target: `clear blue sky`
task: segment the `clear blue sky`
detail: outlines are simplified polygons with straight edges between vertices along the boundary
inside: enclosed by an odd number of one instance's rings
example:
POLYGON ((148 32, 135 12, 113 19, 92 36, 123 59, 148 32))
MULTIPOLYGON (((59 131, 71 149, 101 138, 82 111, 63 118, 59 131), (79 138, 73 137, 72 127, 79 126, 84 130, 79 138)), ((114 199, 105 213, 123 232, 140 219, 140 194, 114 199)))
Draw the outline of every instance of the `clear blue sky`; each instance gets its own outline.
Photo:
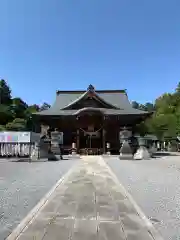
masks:
POLYGON ((164 92, 171 92, 180 80, 180 0, 0 0, 0 7, 0 77, 6 79, 12 88, 13 96, 19 96, 30 104, 35 103, 39 104, 45 101, 52 103, 55 97, 56 90, 86 89, 90 83, 99 89, 127 89, 130 100, 136 100, 140 102, 152 101, 164 92))

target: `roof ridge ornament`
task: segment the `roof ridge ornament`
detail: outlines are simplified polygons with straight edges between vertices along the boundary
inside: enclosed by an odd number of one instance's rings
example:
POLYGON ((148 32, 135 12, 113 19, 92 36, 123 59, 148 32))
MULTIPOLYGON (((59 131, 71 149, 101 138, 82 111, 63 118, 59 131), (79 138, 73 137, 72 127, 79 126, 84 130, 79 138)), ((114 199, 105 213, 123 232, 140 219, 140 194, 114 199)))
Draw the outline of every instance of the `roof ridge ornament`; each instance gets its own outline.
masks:
POLYGON ((92 92, 96 91, 95 90, 94 86, 91 84, 90 84, 87 89, 87 91, 92 92))

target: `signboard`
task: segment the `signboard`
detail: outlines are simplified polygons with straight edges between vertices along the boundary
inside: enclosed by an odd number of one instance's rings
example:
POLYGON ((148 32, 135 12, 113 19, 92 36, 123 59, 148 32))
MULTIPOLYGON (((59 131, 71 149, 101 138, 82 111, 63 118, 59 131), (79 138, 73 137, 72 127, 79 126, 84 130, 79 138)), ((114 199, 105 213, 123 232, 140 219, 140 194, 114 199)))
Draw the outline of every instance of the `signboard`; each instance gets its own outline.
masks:
POLYGON ((31 133, 29 132, 19 132, 18 135, 18 142, 21 142, 26 143, 30 142, 31 138, 31 133))
POLYGON ((18 143, 18 132, 0 132, 0 142, 3 143, 18 143))
POLYGON ((0 132, 0 143, 19 143, 21 142, 26 143, 30 142, 30 134, 32 133, 28 132, 0 132))
POLYGON ((0 132, 0 143, 5 143, 6 141, 4 132, 0 132))
POLYGON ((18 141, 18 132, 5 132, 6 140, 6 142, 11 143, 17 143, 18 141))

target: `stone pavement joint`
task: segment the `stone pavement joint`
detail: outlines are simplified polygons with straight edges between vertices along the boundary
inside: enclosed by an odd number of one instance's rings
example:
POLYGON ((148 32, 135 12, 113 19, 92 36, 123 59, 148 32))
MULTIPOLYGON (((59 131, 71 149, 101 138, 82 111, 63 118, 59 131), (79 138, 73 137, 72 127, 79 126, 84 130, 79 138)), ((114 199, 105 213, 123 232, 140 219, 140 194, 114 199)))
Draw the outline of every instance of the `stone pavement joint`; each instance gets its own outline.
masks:
POLYGON ((127 195, 121 184, 117 182, 109 168, 102 158, 98 156, 94 156, 92 157, 83 157, 82 160, 77 163, 66 180, 56 188, 50 199, 40 211, 34 219, 16 239, 21 240, 54 240, 58 239, 65 240, 120 240, 149 240, 162 239, 159 235, 155 235, 156 230, 149 227, 147 223, 141 217, 127 195))

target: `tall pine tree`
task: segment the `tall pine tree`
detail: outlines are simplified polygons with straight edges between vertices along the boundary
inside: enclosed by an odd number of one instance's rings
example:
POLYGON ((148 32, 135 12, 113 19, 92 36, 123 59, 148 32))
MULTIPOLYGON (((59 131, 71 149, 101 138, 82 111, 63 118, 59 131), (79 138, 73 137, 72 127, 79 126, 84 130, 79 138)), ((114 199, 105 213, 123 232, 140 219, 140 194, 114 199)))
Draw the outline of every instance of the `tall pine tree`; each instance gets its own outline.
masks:
POLYGON ((0 104, 4 104, 7 105, 11 103, 11 92, 10 88, 7 83, 4 79, 1 79, 0 82, 0 104))

